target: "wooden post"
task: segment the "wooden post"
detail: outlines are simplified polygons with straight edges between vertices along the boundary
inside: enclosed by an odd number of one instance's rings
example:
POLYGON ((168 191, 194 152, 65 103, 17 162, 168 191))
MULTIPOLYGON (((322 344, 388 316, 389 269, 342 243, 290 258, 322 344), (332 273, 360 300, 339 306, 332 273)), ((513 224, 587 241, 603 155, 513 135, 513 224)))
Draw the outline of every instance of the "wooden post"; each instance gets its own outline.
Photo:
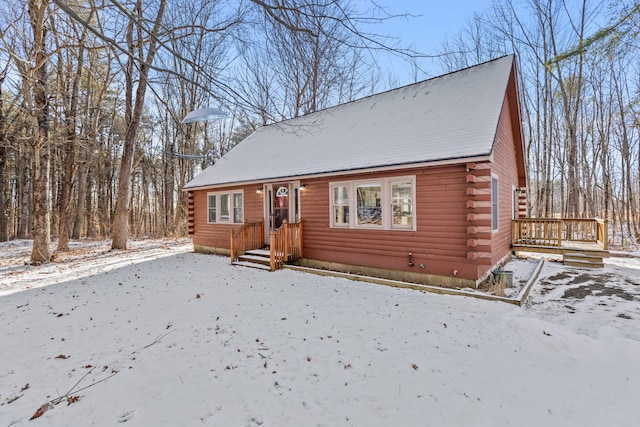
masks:
POLYGON ((299 222, 299 237, 298 241, 299 251, 299 257, 302 258, 303 258, 303 224, 301 219, 299 222))
POLYGON ((608 219, 604 219, 602 222, 602 244, 604 251, 608 251, 609 248, 608 243, 608 219))
POLYGON ((230 232, 230 254, 232 264, 235 261, 234 256, 234 234, 232 229, 230 232))
POLYGON ((270 271, 275 271, 275 250, 276 242, 275 235, 276 235, 275 231, 270 231, 270 240, 269 238, 270 244, 270 271))
POLYGON ((288 221, 284 218, 282 225, 283 230, 282 235, 284 241, 282 251, 283 249, 282 258, 282 262, 284 262, 288 261, 289 255, 290 225, 289 227, 288 221))
POLYGON ((563 222, 561 219, 557 224, 558 240, 557 238, 558 243, 558 247, 562 247, 562 228, 563 222))

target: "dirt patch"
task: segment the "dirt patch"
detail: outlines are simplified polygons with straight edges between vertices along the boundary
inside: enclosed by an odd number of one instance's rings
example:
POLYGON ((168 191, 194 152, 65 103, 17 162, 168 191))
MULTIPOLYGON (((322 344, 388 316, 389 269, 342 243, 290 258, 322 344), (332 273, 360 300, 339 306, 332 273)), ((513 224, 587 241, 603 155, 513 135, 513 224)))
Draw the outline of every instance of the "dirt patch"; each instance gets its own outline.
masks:
POLYGON ((592 283, 591 285, 568 289, 563 294, 562 298, 569 299, 583 299, 589 296, 616 296, 625 300, 630 301, 634 300, 634 296, 621 289, 605 286, 601 283, 592 283))
POLYGON ((570 285, 580 284, 585 283, 591 280, 596 280, 596 278, 595 278, 589 274, 583 273, 581 274, 580 274, 568 283, 570 285))
POLYGON ((550 277, 547 279, 548 283, 551 283, 556 281, 565 280, 571 278, 572 276, 571 274, 564 272, 560 272, 555 275, 550 277))

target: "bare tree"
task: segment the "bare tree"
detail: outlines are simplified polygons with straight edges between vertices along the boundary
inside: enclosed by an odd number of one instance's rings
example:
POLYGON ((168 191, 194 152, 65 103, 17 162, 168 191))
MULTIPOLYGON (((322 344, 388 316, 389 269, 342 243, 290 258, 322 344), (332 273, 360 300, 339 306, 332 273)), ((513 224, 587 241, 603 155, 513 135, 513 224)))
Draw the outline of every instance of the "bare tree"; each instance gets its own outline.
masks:
POLYGON ((129 16, 129 22, 126 34, 128 50, 129 54, 125 71, 126 87, 125 116, 126 130, 118 184, 118 194, 112 226, 112 249, 126 249, 129 232, 129 211, 130 191, 135 141, 142 116, 147 88, 150 66, 153 62, 159 46, 159 37, 162 26, 166 0, 160 0, 153 23, 153 27, 147 35, 141 28, 144 20, 142 0, 137 0, 133 9, 129 16), (137 78, 134 74, 136 67, 138 69, 137 78))

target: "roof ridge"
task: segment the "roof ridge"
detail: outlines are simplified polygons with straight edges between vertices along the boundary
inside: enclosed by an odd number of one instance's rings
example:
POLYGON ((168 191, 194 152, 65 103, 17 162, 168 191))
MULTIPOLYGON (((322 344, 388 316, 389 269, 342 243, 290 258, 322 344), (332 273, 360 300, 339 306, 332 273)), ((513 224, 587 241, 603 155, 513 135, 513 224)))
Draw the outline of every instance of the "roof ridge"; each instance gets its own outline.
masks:
POLYGON ((257 130, 277 125, 289 124, 285 122, 294 121, 303 118, 307 118, 312 115, 345 106, 351 104, 367 100, 371 98, 380 96, 405 89, 415 86, 430 82, 456 74, 464 72, 474 68, 482 67, 494 62, 510 57, 515 58, 515 54, 508 54, 460 69, 452 71, 416 82, 407 84, 368 95, 355 99, 330 106, 305 114, 299 116, 281 120, 261 126, 257 130))

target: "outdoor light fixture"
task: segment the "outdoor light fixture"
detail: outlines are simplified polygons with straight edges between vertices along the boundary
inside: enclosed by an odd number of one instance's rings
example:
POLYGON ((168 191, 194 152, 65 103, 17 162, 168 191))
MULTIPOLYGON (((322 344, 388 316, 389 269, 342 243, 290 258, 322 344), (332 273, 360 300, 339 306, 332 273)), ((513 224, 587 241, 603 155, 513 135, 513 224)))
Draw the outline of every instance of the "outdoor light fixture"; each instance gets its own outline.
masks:
POLYGON ((258 187, 256 190, 257 195, 258 194, 261 194, 262 192, 262 187, 258 187))
POLYGON ((302 184, 301 186, 300 184, 299 190, 301 191, 305 191, 307 187, 307 185, 306 184, 302 184))

